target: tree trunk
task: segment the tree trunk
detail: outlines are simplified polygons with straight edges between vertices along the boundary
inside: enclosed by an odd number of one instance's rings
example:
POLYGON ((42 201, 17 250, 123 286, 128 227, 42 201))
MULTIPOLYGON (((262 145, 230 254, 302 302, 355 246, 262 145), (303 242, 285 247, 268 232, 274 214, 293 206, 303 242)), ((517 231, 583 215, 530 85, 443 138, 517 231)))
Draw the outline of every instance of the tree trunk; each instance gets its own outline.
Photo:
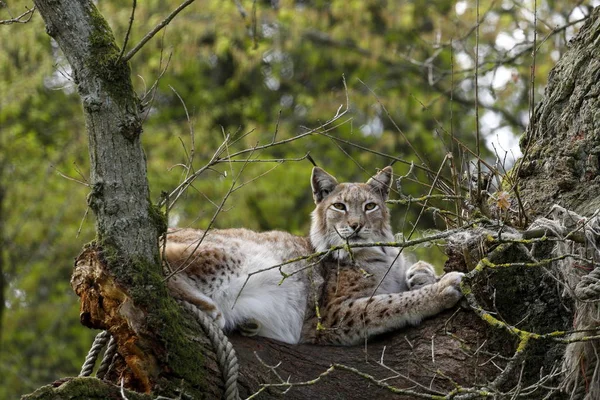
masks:
MULTIPOLYGON (((488 230, 478 229, 449 246, 449 267, 471 271, 465 280, 465 291, 471 308, 448 311, 418 325, 368 342, 365 347, 292 346, 261 338, 232 337, 241 365, 239 385, 243 397, 262 390, 258 398, 270 398, 287 389, 286 397, 301 399, 314 398, 354 399, 369 398, 478 398, 531 392, 530 398, 543 398, 557 382, 559 375, 553 368, 560 363, 565 346, 541 335, 569 329, 573 316, 561 299, 561 290, 540 265, 533 267, 523 264, 530 261, 522 243, 505 243, 498 247, 498 239, 491 240, 488 230), (521 267, 501 264, 521 262, 521 267)), ((140 132, 139 103, 132 89, 127 64, 121 61, 112 33, 91 2, 76 0, 35 1, 48 27, 49 34, 57 40, 71 64, 85 109, 92 165, 92 191, 89 202, 97 217, 98 242, 88 247, 79 258, 73 284, 82 299, 82 322, 87 326, 109 330, 118 341, 119 360, 114 382, 136 391, 185 398, 218 398, 222 393, 222 382, 214 355, 193 319, 183 313, 165 291, 158 254, 158 239, 165 223, 149 202, 144 158, 139 141, 140 132)), ((528 152, 520 170, 523 195, 537 214, 543 214, 550 204, 559 200, 581 212, 598 206, 598 197, 588 197, 585 205, 578 205, 581 195, 598 192, 598 133, 592 123, 596 119, 598 54, 593 42, 600 34, 600 12, 598 8, 552 73, 546 99, 537 109, 535 122, 527 135, 528 152), (560 176, 556 183, 548 182, 548 172, 560 176)), ((42 388, 26 398, 108 398, 116 396, 115 386, 88 378, 76 378, 42 388)), ((547 255, 552 249, 540 248, 538 254, 547 255)))
MULTIPOLYGON (((530 208, 529 212, 534 215, 546 215, 555 203, 578 214, 561 216, 574 231, 583 231, 587 223, 588 235, 587 248, 579 249, 579 254, 584 255, 594 263, 567 263, 557 267, 564 278, 566 292, 574 302, 575 317, 572 326, 583 333, 571 335, 575 340, 587 335, 598 335, 600 328, 600 242, 597 218, 584 219, 579 217, 593 217, 600 209, 600 49, 600 7, 597 7, 575 38, 571 40, 569 49, 551 71, 545 93, 545 99, 537 106, 533 119, 521 144, 524 153, 518 177, 523 198, 530 208)), ((588 340, 569 344, 566 349, 564 365, 565 373, 564 388, 576 398, 592 400, 600 398, 600 340, 588 340)))
POLYGON ((597 7, 576 37, 571 40, 569 49, 560 59, 550 73, 544 99, 537 107, 521 146, 524 156, 521 162, 519 178, 522 196, 529 204, 528 212, 534 215, 545 215, 553 204, 558 204, 581 215, 589 215, 600 208, 600 129, 598 125, 600 102, 600 48, 597 43, 600 36, 600 11, 597 7))
POLYGON ((192 322, 185 324, 181 309, 167 293, 163 280, 157 240, 166 228, 165 218, 150 202, 144 154, 140 142, 141 133, 140 102, 132 88, 130 66, 120 58, 120 50, 109 26, 90 0, 36 0, 35 4, 45 22, 48 34, 56 40, 72 67, 72 76, 82 100, 88 134, 91 171, 91 192, 87 200, 96 217, 97 240, 87 248, 77 262, 81 268, 74 276, 74 286, 82 298, 81 321, 84 325, 98 329, 108 329, 117 341, 121 364, 120 370, 125 386, 141 392, 149 392, 160 386, 160 392, 174 397, 182 390, 199 399, 203 393, 217 395, 222 385, 213 354, 204 341, 190 340, 200 328, 192 322))
POLYGON ((445 312, 433 319, 427 320, 417 327, 413 327, 369 341, 365 346, 348 347, 281 344, 271 340, 246 338, 234 335, 232 339, 241 363, 240 393, 243 399, 260 390, 262 384, 275 384, 259 395, 259 399, 274 398, 288 388, 283 382, 288 380, 293 383, 307 382, 291 388, 285 394, 285 399, 413 399, 418 395, 446 394, 454 389, 452 381, 458 382, 466 387, 472 386, 482 378, 497 373, 493 364, 481 365, 483 358, 471 357, 476 348, 468 348, 467 344, 482 344, 491 339, 486 324, 471 312, 462 309, 445 312), (313 383, 320 375, 325 375, 313 383))
MULTIPOLYGON (((5 275, 5 250, 6 246, 5 239, 5 231, 4 226, 5 222, 5 210, 4 212, 5 204, 6 190, 4 185, 0 183, 0 332, 2 332, 3 320, 4 320, 5 300, 5 289, 6 284, 5 275)), ((0 163, 0 182, 3 182, 3 171, 4 167, 2 163, 0 163)), ((1 334, 0 336, 0 342, 2 339, 1 334)))

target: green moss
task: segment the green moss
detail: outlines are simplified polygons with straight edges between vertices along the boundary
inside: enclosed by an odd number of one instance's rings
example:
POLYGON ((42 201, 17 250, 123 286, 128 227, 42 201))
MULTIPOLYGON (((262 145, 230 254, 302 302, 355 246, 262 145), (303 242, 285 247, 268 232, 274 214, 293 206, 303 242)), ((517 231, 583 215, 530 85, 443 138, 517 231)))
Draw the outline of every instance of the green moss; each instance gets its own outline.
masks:
POLYGON ((482 310, 481 317, 484 321, 486 321, 489 325, 500 328, 507 327, 507 325, 503 323, 488 313, 482 310))
POLYGON ((490 267, 494 267, 494 264, 489 261, 490 260, 486 258, 482 258, 476 266, 474 270, 478 272, 480 272, 484 270, 485 268, 490 267))
POLYGON ((517 353, 519 353, 523 352, 526 348, 529 342, 530 337, 531 339, 531 334, 527 333, 523 333, 521 336, 521 339, 516 350, 517 353))
POLYGON ((149 211, 149 215, 158 231, 159 236, 163 234, 167 231, 168 226, 168 222, 166 214, 161 210, 159 206, 155 205, 149 200, 148 201, 150 205, 148 211, 149 211))
POLYGON ((565 331, 557 330, 559 331, 555 331, 548 334, 545 336, 552 337, 559 337, 564 336, 568 333, 565 331))
POLYGON ((461 281, 460 286, 461 291, 465 297, 470 295, 472 294, 472 290, 470 286, 471 285, 466 284, 465 280, 461 281))
POLYGON ((92 28, 89 39, 91 54, 87 64, 88 69, 94 72, 105 84, 105 88, 115 101, 121 104, 137 104, 138 102, 131 81, 131 72, 128 63, 123 61, 120 56, 120 49, 116 43, 114 35, 110 27, 107 22, 97 9, 92 5, 90 16, 90 24, 92 28))

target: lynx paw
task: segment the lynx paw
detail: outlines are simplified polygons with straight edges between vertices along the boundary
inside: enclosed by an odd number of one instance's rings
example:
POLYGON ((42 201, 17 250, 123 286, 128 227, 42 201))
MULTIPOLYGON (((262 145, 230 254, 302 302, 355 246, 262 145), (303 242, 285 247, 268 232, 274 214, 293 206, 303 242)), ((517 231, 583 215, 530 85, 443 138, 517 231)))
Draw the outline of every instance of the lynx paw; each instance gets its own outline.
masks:
POLYGON ((238 328, 241 335, 250 337, 252 336, 256 336, 260 330, 261 326, 259 322, 256 320, 252 318, 245 321, 240 325, 239 324, 238 328))
POLYGON ((221 312, 217 310, 213 310, 215 311, 208 312, 208 315, 214 319, 215 324, 219 326, 222 330, 225 328, 225 320, 221 312))
POLYGON ((445 307, 450 308, 454 306, 462 297, 462 293, 460 289, 460 283, 464 275, 463 273, 457 272, 449 272, 443 276, 440 280, 438 284, 441 297, 445 307))
POLYGON ((433 266, 430 264, 422 261, 418 261, 409 268, 406 275, 406 279, 409 290, 415 290, 427 285, 434 284, 437 280, 433 266))

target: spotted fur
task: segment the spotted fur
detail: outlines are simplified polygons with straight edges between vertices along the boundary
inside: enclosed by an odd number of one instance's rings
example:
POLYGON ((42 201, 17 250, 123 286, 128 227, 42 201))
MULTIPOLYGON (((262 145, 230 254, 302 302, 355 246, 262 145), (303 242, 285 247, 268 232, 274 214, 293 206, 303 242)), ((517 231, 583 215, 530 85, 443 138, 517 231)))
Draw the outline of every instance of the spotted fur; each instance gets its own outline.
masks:
POLYGON ((168 232, 165 254, 171 269, 177 272, 168 281, 168 287, 175 297, 188 301, 209 314, 226 331, 238 329, 247 334, 256 334, 289 343, 299 342, 307 302, 308 278, 305 272, 296 273, 305 265, 301 262, 284 265, 280 271, 291 276, 282 281, 283 276, 278 268, 268 269, 291 259, 312 253, 312 247, 307 239, 276 231, 259 233, 244 229, 211 230, 203 237, 204 231, 189 229, 173 229, 168 232))
POLYGON ((340 183, 320 168, 314 168, 311 183, 315 203, 309 239, 278 231, 259 233, 243 229, 214 230, 207 233, 191 229, 169 230, 164 254, 172 270, 179 271, 168 280, 169 289, 174 296, 188 301, 209 314, 225 330, 239 329, 243 334, 265 336, 289 343, 307 342, 311 343, 349 345, 358 343, 365 338, 410 324, 417 324, 423 319, 455 305, 462 295, 458 288, 462 274, 450 273, 438 280, 430 264, 419 262, 409 267, 398 249, 384 246, 352 247, 357 244, 368 244, 393 241, 389 211, 385 205, 392 179, 392 167, 387 167, 365 183, 340 183), (339 245, 346 248, 332 251, 316 267, 309 266, 307 261, 298 261, 279 268, 270 268, 295 258, 316 252, 326 252, 339 245))
MULTIPOLYGON (((345 250, 335 250, 323 264, 324 283, 319 302, 319 313, 309 311, 303 330, 303 340, 311 343, 348 345, 360 343, 366 338, 406 326, 417 324, 423 319, 455 305, 462 296, 459 287, 462 273, 450 273, 438 280, 431 265, 422 261, 409 266, 397 248, 378 246, 351 249, 351 254, 345 250)), ((312 186, 316 207, 312 214, 311 241, 318 252, 337 246, 393 241, 389 211, 386 205, 393 174, 391 167, 386 167, 365 183, 338 183, 335 178, 318 168, 313 171, 312 186)))

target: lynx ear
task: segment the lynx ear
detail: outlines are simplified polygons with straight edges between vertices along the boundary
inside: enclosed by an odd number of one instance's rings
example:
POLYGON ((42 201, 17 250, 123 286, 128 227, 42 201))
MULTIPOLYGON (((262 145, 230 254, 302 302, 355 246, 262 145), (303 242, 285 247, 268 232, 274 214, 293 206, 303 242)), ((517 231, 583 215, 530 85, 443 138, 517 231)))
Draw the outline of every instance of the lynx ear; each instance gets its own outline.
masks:
POLYGON ((374 191, 379 192, 384 200, 387 200, 389 194, 390 188, 392 181, 393 171, 391 166, 387 166, 376 174, 376 175, 369 179, 366 184, 374 190, 374 191))
POLYGON ((312 171, 311 181, 311 185, 313 193, 315 204, 319 204, 323 199, 329 195, 338 184, 337 180, 332 176, 319 167, 314 167, 312 171))

